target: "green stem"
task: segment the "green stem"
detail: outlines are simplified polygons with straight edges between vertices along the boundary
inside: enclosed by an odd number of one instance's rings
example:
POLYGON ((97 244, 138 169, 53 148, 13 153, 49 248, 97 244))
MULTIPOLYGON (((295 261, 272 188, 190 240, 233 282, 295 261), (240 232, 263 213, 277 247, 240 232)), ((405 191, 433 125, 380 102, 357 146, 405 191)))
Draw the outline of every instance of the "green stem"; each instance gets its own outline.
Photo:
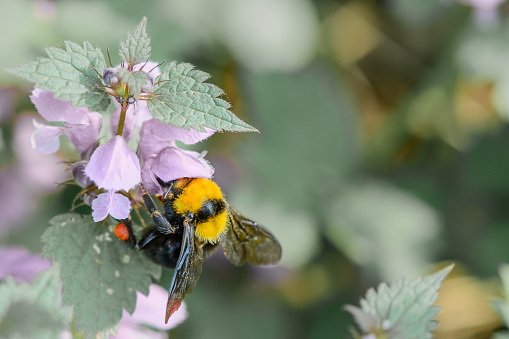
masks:
POLYGON ((121 107, 120 117, 117 131, 117 135, 121 135, 120 136, 123 134, 123 130, 125 121, 126 113, 128 105, 127 101, 124 101, 121 107))

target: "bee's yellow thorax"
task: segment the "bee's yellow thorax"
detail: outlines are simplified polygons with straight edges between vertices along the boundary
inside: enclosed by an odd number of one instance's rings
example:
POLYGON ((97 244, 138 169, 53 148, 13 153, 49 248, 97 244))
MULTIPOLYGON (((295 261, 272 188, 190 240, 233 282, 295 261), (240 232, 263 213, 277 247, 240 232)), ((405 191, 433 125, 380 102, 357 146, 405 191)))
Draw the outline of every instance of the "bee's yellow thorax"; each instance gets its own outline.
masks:
MULTIPOLYGON (((185 187, 180 195, 174 200, 173 207, 177 214, 186 215, 191 212, 195 217, 199 215, 198 213, 206 201, 224 201, 222 193, 216 183, 210 180, 202 178, 198 178, 190 181, 185 187)), ((200 239, 212 243, 216 243, 219 239, 226 231, 228 218, 226 208, 224 207, 205 220, 195 219, 195 235, 200 239)))

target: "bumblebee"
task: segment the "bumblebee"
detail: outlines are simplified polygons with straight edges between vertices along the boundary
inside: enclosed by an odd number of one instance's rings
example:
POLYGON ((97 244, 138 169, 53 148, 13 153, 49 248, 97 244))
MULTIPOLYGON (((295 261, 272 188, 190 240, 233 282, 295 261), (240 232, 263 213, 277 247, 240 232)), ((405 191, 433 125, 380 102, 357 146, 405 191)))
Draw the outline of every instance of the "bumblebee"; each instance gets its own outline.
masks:
POLYGON ((142 185, 144 203, 153 220, 153 225, 145 229, 139 241, 137 241, 129 224, 127 238, 138 249, 156 263, 174 270, 166 311, 165 323, 179 307, 184 297, 193 291, 200 277, 204 257, 219 246, 221 246, 227 259, 235 265, 240 266, 247 262, 255 264, 272 264, 278 262, 281 256, 281 247, 277 240, 267 229, 242 215, 227 203, 218 185, 213 181, 202 178, 182 178, 168 182, 158 181, 167 190, 162 197, 164 212, 158 210, 152 198, 142 185))

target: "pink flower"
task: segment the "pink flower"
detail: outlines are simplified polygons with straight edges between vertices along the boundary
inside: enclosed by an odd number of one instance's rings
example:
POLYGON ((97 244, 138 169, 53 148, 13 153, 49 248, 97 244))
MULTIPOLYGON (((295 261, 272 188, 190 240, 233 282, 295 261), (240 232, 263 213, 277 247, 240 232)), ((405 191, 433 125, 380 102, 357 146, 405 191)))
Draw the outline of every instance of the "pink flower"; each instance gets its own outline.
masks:
POLYGON ((199 153, 190 151, 185 151, 175 147, 166 147, 156 156, 152 156, 145 161, 141 171, 141 179, 145 187, 150 194, 163 194, 162 188, 156 179, 159 178, 164 182, 166 182, 185 177, 194 178, 211 178, 214 172, 213 168, 203 158, 199 153))
POLYGON ((141 181, 140 174, 140 165, 137 155, 128 147, 125 139, 120 136, 114 136, 105 144, 98 147, 92 155, 89 162, 85 168, 85 174, 97 184, 98 188, 103 188, 107 190, 121 190, 128 191, 141 181))
MULTIPOLYGON (((83 187, 89 187, 94 183, 101 192, 89 192, 85 200, 92 205, 92 214, 94 221, 102 221, 109 215, 120 220, 129 217, 132 196, 116 192, 123 191, 128 192, 142 180, 151 194, 162 193, 158 178, 166 182, 185 177, 195 177, 211 178, 214 170, 203 157, 203 154, 179 149, 176 144, 177 140, 187 144, 194 144, 211 136, 216 131, 206 128, 203 133, 192 129, 186 130, 165 124, 152 118, 145 101, 154 82, 160 71, 152 61, 134 66, 134 71, 143 71, 148 73, 149 77, 139 97, 125 112, 124 128, 121 136, 116 135, 121 113, 121 105, 117 103, 111 118, 111 131, 114 136, 104 145, 97 147, 99 131, 103 117, 98 113, 90 112, 85 108, 78 108, 71 106, 69 101, 55 99, 51 92, 35 89, 31 98, 42 117, 51 122, 64 121, 64 126, 47 126, 35 123, 37 130, 30 136, 33 148, 43 153, 54 153, 60 147, 59 136, 65 134, 81 153, 81 160, 87 159, 91 152, 90 161, 74 165, 71 170, 74 179, 83 187), (127 146, 127 142, 141 125, 139 154, 145 162, 140 172, 140 162, 136 154, 127 146)), ((110 69, 103 77, 108 84, 117 84, 119 80, 114 69, 110 69)))
POLYGON ((40 272, 49 268, 51 264, 50 260, 42 259, 41 255, 30 254, 27 250, 21 247, 0 247, 0 258, 3 258, 0 262, 0 280, 4 279, 7 276, 12 276, 16 282, 21 283, 29 282, 40 272))
POLYGON ((159 177, 162 181, 166 182, 185 177, 198 178, 198 177, 211 178, 214 172, 213 168, 209 164, 202 155, 196 152, 181 150, 176 145, 176 139, 186 144, 194 144, 207 138, 216 132, 211 129, 205 128, 205 132, 200 132, 193 129, 185 130, 172 125, 167 125, 156 119, 151 119, 143 123, 140 133, 139 153, 141 158, 145 160, 141 172, 141 178, 144 185, 148 192, 152 194, 162 194, 162 189, 157 180, 159 177))
POLYGON ((171 125, 167 125, 156 119, 151 119, 143 123, 140 133, 139 153, 142 159, 146 159, 152 155, 156 155, 160 153, 160 151, 166 147, 176 147, 175 140, 183 142, 184 144, 191 145, 206 139, 215 133, 215 131, 206 127, 204 132, 200 132, 191 128, 187 130, 171 125))
POLYGON ((65 134, 80 152, 83 158, 92 150, 96 147, 100 128, 101 127, 102 117, 99 113, 89 113, 86 119, 87 123, 81 124, 66 124, 60 127, 44 125, 39 123, 34 120, 34 125, 37 129, 31 135, 30 140, 32 148, 43 154, 51 154, 59 150, 60 145, 59 136, 65 134))
POLYGON ((117 193, 113 190, 108 190, 108 192, 106 193, 99 194, 96 199, 93 200, 92 205, 92 216, 94 221, 97 222, 105 219, 109 214, 113 217, 120 220, 125 219, 129 216, 130 208, 131 208, 129 199, 122 195, 117 193))
POLYGON ((113 192, 122 190, 128 191, 135 186, 141 181, 139 160, 135 153, 128 148, 126 141, 122 136, 116 136, 109 140, 107 144, 99 146, 92 155, 84 170, 85 174, 100 188, 108 190, 108 193, 100 194, 92 203, 93 214, 94 221, 104 220, 108 214, 118 219, 122 219, 128 216, 130 209, 130 203, 127 198, 119 194, 113 192))
POLYGON ((39 123, 35 120, 33 120, 33 124, 36 129, 34 131, 30 136, 30 143, 33 149, 41 153, 46 154, 51 154, 56 152, 60 147, 60 135, 64 134, 64 129, 60 127, 44 125, 39 123))
POLYGON ((64 133, 74 145, 82 155, 87 154, 90 150, 95 148, 98 142, 98 137, 102 122, 102 115, 96 112, 88 113, 87 122, 83 124, 64 124, 64 133))
POLYGON ((36 88, 35 89, 30 97, 40 115, 46 120, 52 122, 62 121, 67 123, 76 124, 82 124, 87 122, 87 115, 90 113, 87 108, 80 107, 80 108, 72 106, 69 100, 55 99, 52 92, 47 91, 36 88))
POLYGON ((30 138, 32 147, 38 151, 45 154, 50 154, 56 152, 60 147, 59 136, 65 134, 80 152, 83 159, 97 144, 98 136, 102 121, 102 115, 95 112, 89 112, 87 108, 78 108, 71 106, 70 101, 66 100, 55 99, 52 92, 42 90, 35 88, 30 98, 35 105, 40 115, 48 121, 53 122, 63 121, 67 123, 62 126, 47 126, 34 122, 36 129, 30 138))
POLYGON ((152 339, 156 338, 167 339, 167 334, 163 332, 158 332, 139 325, 146 325, 159 330, 166 331, 175 327, 186 319, 188 315, 184 303, 174 314, 170 319, 166 325, 164 321, 168 291, 153 283, 150 287, 148 296, 145 296, 139 292, 137 294, 137 301, 135 310, 132 315, 124 311, 119 327, 118 332, 116 336, 110 336, 111 338, 124 339, 139 339, 148 338, 152 339))

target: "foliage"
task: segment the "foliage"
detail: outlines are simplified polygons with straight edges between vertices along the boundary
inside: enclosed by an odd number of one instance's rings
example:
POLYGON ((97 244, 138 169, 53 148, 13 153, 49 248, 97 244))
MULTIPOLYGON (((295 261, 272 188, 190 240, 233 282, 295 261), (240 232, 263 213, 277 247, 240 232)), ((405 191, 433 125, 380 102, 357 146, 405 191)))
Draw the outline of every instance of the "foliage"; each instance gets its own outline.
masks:
POLYGON ((133 31, 128 33, 126 39, 120 43, 119 52, 123 62, 130 64, 136 64, 148 61, 150 56, 151 47, 150 46, 150 39, 146 32, 147 20, 145 16, 140 23, 133 31))
POLYGON ((0 317, 2 320, 0 323, 0 337, 5 338, 35 338, 50 339, 58 337, 61 332, 66 328, 70 320, 70 315, 69 308, 60 306, 58 265, 54 265, 51 269, 43 272, 36 276, 31 283, 17 284, 12 278, 8 278, 0 284, 0 317))
POLYGON ((64 41, 65 46, 65 50, 54 47, 45 48, 49 58, 41 58, 23 65, 9 69, 10 72, 34 83, 36 87, 49 91, 54 93, 55 98, 71 100, 72 105, 79 107, 87 107, 92 111, 103 111, 107 109, 111 101, 108 95, 96 86, 102 86, 101 78, 96 71, 101 75, 106 67, 105 59, 102 53, 98 48, 94 48, 90 42, 84 42, 82 47, 74 42, 64 41))
POLYGON ((363 335, 370 333, 383 338, 403 339, 432 338, 432 332, 439 323, 432 320, 438 313, 440 308, 433 305, 438 296, 438 291, 443 281, 450 272, 454 265, 449 266, 430 276, 413 280, 401 279, 390 285, 383 283, 378 286, 377 290, 369 288, 365 298, 360 300, 361 307, 348 305, 344 308, 353 315, 363 335))
POLYGON ((155 96, 148 104, 154 117, 166 123, 187 129, 191 128, 203 132, 205 127, 218 131, 232 131, 236 132, 257 131, 255 129, 238 118, 229 110, 230 104, 226 101, 218 97, 223 95, 223 90, 213 84, 203 83, 211 76, 207 73, 194 69, 193 64, 172 62, 163 69, 161 76, 156 78, 156 83, 152 89, 155 96))
POLYGON ((106 331, 118 324, 121 318, 123 308, 132 314, 136 303, 136 290, 146 294, 152 279, 159 279, 161 272, 161 267, 151 262, 139 252, 134 252, 126 245, 120 242, 113 234, 115 224, 101 223, 94 223, 91 217, 77 214, 65 214, 54 217, 50 222, 52 226, 47 229, 42 238, 45 245, 43 249, 43 256, 52 259, 60 267, 62 283, 62 304, 66 306, 73 306, 78 332, 84 330, 85 338, 93 338, 96 333, 106 331))

